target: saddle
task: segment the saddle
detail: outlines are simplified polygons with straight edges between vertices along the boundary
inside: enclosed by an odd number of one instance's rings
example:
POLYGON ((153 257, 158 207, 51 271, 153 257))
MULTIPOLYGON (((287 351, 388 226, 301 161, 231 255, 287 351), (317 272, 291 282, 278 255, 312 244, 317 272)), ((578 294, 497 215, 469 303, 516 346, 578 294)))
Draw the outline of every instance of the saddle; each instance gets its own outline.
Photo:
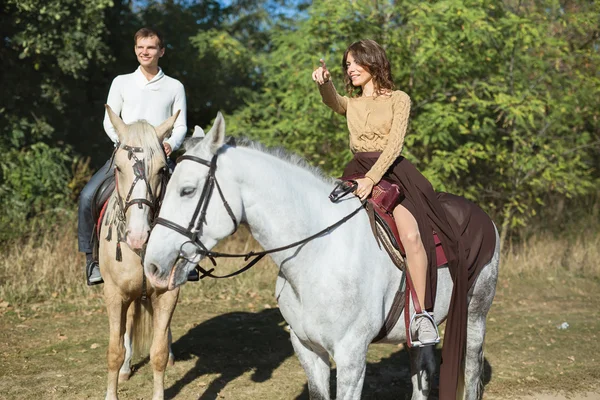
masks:
MULTIPOLYGON (((393 211, 396 206, 400 202, 404 195, 401 189, 398 185, 382 179, 378 184, 374 186, 371 195, 368 199, 367 204, 367 209, 372 231, 380 247, 383 246, 396 266, 404 272, 405 267, 405 259, 406 253, 400 239, 398 230, 393 215, 393 211)), ((330 195, 331 201, 335 202, 344 196, 354 191, 356 187, 355 179, 363 178, 363 175, 352 175, 340 178, 341 181, 330 195)), ((432 231, 436 248, 437 266, 440 267, 447 264, 447 258, 442 247, 441 242, 436 232, 432 231)))
MULTIPOLYGON (((373 189, 366 206, 373 233, 380 247, 383 246, 396 266, 404 272, 406 268, 405 258, 406 253, 400 239, 398 230, 393 215, 393 210, 399 203, 404 195, 400 187, 395 184, 382 179, 373 189)), ((372 341, 374 343, 384 339, 394 327, 406 305, 410 300, 412 294, 415 309, 420 311, 421 309, 412 286, 412 282, 407 272, 402 275, 402 280, 396 294, 390 311, 379 333, 372 341)), ((365 177, 359 174, 340 178, 341 182, 334 188, 329 197, 332 202, 336 202, 356 189, 357 184, 355 179, 365 177)), ((436 248, 437 268, 447 264, 447 258, 442 247, 441 242, 436 232, 432 231, 436 248)), ((410 338, 410 323, 407 318, 409 314, 405 314, 408 344, 412 348, 412 342, 410 338)))
POLYGON ((113 192, 115 188, 115 178, 114 174, 109 174, 95 192, 92 199, 92 213, 94 221, 98 221, 101 214, 103 208, 113 192))

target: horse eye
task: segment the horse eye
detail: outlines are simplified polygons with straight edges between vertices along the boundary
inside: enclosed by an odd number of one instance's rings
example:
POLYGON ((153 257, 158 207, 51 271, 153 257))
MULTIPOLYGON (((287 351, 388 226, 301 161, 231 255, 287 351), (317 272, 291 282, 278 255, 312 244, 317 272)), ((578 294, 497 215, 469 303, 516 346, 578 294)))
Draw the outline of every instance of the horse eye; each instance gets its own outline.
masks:
POLYGON ((192 195, 196 192, 196 188, 194 187, 185 187, 181 189, 180 194, 181 197, 187 196, 191 196, 192 195))

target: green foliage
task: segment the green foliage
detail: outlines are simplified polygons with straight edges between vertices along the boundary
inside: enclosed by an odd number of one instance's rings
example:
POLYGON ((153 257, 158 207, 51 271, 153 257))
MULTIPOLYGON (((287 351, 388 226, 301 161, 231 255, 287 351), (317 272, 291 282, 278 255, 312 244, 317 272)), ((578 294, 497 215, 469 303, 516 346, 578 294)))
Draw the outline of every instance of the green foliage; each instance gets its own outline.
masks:
POLYGON ((277 28, 272 33, 272 50, 267 57, 261 58, 257 68, 264 75, 264 87, 261 92, 250 94, 246 106, 228 120, 228 131, 256 139, 269 146, 283 146, 292 151, 300 153, 312 163, 332 172, 339 172, 351 156, 347 146, 347 130, 344 120, 333 115, 331 111, 322 105, 318 91, 311 79, 312 70, 319 65, 319 58, 325 58, 336 82, 341 82, 341 54, 347 45, 348 37, 358 38, 379 32, 378 27, 370 23, 370 6, 343 2, 320 2, 308 9, 308 18, 300 22, 293 30, 277 28), (334 30, 328 21, 336 21, 334 30))
POLYGON ((101 38, 105 29, 104 20, 104 9, 112 4, 112 0, 102 0, 91 2, 80 0, 9 0, 2 5, 3 45, 0 55, 4 71, 1 80, 3 91, 3 97, 0 116, 0 132, 4 138, 9 138, 11 145, 17 147, 34 143, 49 136, 53 129, 61 127, 55 120, 65 112, 70 80, 83 78, 93 60, 106 61, 107 47, 101 38))
POLYGON ((393 4, 364 1, 346 2, 320 1, 309 9, 308 18, 299 21, 293 30, 280 30, 273 33, 273 48, 269 57, 260 59, 256 68, 265 74, 264 88, 248 99, 248 105, 228 119, 230 132, 248 135, 270 145, 282 145, 337 175, 348 158, 346 121, 322 105, 316 87, 309 77, 321 57, 326 59, 339 92, 343 92, 339 61, 347 45, 360 38, 375 38, 385 47, 390 58, 397 87, 412 97, 411 121, 403 154, 414 162, 439 190, 451 191, 476 201, 489 211, 502 226, 503 233, 523 225, 544 206, 544 201, 552 196, 578 197, 588 194, 598 182, 598 147, 600 135, 598 94, 600 90, 600 57, 597 27, 600 23, 600 4, 577 1, 565 7, 554 1, 512 3, 498 0, 450 0, 431 2, 406 0, 393 4))
POLYGON ((595 30, 600 21, 598 4, 583 3, 568 12, 553 1, 515 5, 498 1, 446 1, 433 4, 419 3, 408 9, 409 17, 401 38, 406 39, 414 54, 408 76, 415 109, 411 153, 419 160, 424 171, 440 188, 462 194, 481 203, 501 221, 504 235, 512 228, 523 226, 544 204, 544 198, 558 194, 569 197, 581 196, 593 189, 598 177, 594 162, 599 146, 598 95, 600 84, 597 68, 600 58, 595 30))
POLYGON ((143 25, 155 26, 164 33, 168 50, 160 63, 167 74, 180 80, 187 89, 188 125, 207 125, 220 109, 228 114, 228 132, 256 139, 269 146, 283 146, 337 176, 351 156, 348 146, 346 121, 324 106, 310 75, 324 57, 339 92, 344 93, 340 60, 347 45, 361 38, 374 38, 387 49, 397 88, 406 91, 412 98, 411 120, 403 154, 417 165, 438 189, 460 194, 481 204, 502 227, 503 241, 511 230, 517 232, 566 198, 568 204, 583 204, 579 199, 589 198, 599 185, 600 143, 600 3, 581 0, 559 1, 465 0, 374 2, 365 0, 308 2, 304 0, 162 1, 131 2, 124 0, 9 0, 0 5, 4 38, 0 50, 2 96, 0 104, 0 150, 6 155, 1 161, 0 190, 2 234, 41 212, 44 216, 68 196, 70 206, 89 171, 86 163, 69 172, 70 145, 76 155, 92 156, 95 166, 106 161, 111 149, 101 124, 103 107, 110 83, 115 75, 132 72, 137 65, 133 50, 132 34, 143 25))
POLYGON ((71 179, 71 171, 66 167, 70 161, 68 146, 62 141, 69 126, 78 122, 67 117, 73 111, 79 112, 79 119, 85 103, 78 99, 74 102, 71 98, 78 90, 79 82, 85 80, 94 63, 108 61, 107 53, 108 47, 103 41, 105 9, 113 4, 111 0, 102 0, 91 2, 80 0, 9 0, 2 5, 3 41, 0 56, 4 71, 0 78, 3 92, 0 108, 0 134, 4 139, 0 144, 0 150, 3 156, 0 162, 0 201, 2 208, 0 215, 0 239, 6 239, 20 234, 32 220, 42 216, 48 223, 53 210, 62 207, 72 207, 71 193, 68 185, 71 179))
POLYGON ((44 223, 51 223, 56 212, 70 206, 69 198, 70 190, 67 184, 70 179, 70 172, 67 166, 72 159, 60 149, 50 147, 43 143, 38 143, 20 150, 13 149, 5 153, 1 164, 0 195, 0 204, 2 204, 2 213, 0 213, 0 240, 5 240, 19 235, 23 233, 34 217, 43 217, 44 223))

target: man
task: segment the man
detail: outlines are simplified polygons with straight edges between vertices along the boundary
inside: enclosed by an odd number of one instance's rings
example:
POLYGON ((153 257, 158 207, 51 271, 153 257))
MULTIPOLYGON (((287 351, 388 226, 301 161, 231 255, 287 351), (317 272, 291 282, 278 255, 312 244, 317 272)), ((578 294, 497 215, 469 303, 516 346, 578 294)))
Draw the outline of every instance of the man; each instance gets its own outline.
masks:
MULTIPOLYGON (((134 49, 139 65, 136 71, 130 74, 120 75, 113 80, 108 95, 107 103, 117 115, 120 115, 126 125, 139 120, 145 120, 155 126, 172 116, 177 110, 181 111, 174 125, 171 136, 162 143, 167 157, 180 147, 187 131, 186 120, 186 99, 183 85, 177 80, 167 76, 158 65, 160 58, 166 53, 162 37, 156 30, 142 27, 134 36, 134 49)), ((95 285, 103 282, 98 265, 98 261, 94 259, 91 240, 95 223, 91 212, 93 197, 97 189, 110 175, 110 160, 97 171, 82 191, 79 202, 79 222, 78 227, 79 251, 86 253, 86 276, 88 285, 95 285)), ((106 112, 103 123, 106 133, 116 145, 118 136, 106 112)))

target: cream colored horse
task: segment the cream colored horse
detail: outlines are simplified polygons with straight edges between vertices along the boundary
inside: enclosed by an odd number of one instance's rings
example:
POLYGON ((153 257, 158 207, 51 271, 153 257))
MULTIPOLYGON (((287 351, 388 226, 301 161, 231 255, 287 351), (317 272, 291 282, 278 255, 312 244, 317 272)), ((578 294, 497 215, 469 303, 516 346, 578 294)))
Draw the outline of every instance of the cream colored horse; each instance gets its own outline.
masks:
POLYGON ((167 363, 172 364, 174 360, 170 347, 170 321, 178 299, 178 291, 155 290, 151 285, 146 284, 140 255, 148 237, 151 227, 151 220, 158 211, 164 175, 168 173, 162 142, 172 127, 179 112, 157 127, 152 126, 143 120, 127 125, 106 105, 111 121, 120 139, 114 155, 114 164, 116 179, 116 188, 109 200, 100 232, 99 255, 100 270, 104 281, 104 296, 108 314, 110 330, 108 353, 108 377, 106 399, 117 399, 117 383, 129 379, 131 371, 132 342, 136 353, 146 350, 151 338, 150 359, 154 374, 153 400, 164 399, 164 374, 167 363))

